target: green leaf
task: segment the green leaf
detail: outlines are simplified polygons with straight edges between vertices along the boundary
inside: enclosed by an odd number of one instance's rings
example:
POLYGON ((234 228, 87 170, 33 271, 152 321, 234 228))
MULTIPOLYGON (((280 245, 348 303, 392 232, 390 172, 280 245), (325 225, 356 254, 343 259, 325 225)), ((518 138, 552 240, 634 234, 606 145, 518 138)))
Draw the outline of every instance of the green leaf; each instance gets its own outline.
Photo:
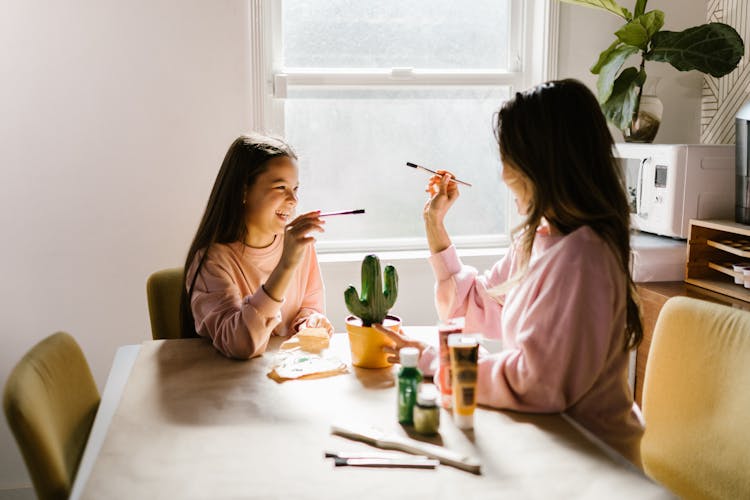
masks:
POLYGON ((648 34, 649 38, 653 37, 664 25, 664 20, 665 16, 663 11, 659 10, 654 10, 649 12, 638 17, 639 21, 645 28, 648 34))
POLYGON ((620 40, 615 40, 606 50, 600 53, 598 60, 590 69, 591 74, 599 74, 602 67, 604 63, 608 61, 612 52, 620 45, 620 40))
POLYGON ((664 12, 655 10, 636 18, 632 21, 626 24, 615 33, 618 38, 622 43, 635 46, 645 50, 652 36, 663 26, 664 20, 664 12))
POLYGON ((632 121, 633 115, 637 105, 639 87, 641 87, 645 81, 646 76, 645 72, 640 71, 633 67, 629 67, 622 72, 615 81, 611 95, 605 102, 601 104, 602 111, 609 121, 615 125, 618 129, 622 130, 629 126, 632 121))
POLYGON ((636 18, 644 14, 647 2, 647 0, 637 0, 634 11, 634 17, 636 18))
POLYGON ((640 48, 630 45, 623 45, 612 51, 606 61, 601 67, 597 84, 598 95, 600 104, 606 102, 610 97, 613 91, 613 84, 618 71, 619 71, 628 57, 638 52, 640 48))
POLYGON ((646 60, 667 62, 680 71, 698 70, 718 78, 727 74, 736 67, 744 53, 744 44, 739 34, 731 26, 721 23, 710 23, 687 29, 681 32, 661 31, 654 35, 651 42, 651 49, 645 56, 646 60))
POLYGON ((628 20, 632 17, 628 10, 619 5, 616 1, 612 0, 560 0, 561 2, 604 10, 615 14, 628 20))
POLYGON ((615 34, 620 42, 637 47, 641 49, 644 49, 648 43, 649 37, 645 27, 635 20, 626 24, 615 33, 615 34))

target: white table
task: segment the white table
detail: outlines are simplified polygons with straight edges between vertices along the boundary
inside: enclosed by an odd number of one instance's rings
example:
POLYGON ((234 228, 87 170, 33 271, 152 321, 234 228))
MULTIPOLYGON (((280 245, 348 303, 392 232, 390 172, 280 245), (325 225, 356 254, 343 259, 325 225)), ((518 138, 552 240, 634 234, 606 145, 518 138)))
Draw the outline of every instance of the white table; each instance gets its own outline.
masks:
MULTIPOLYGON (((141 346, 127 346, 118 350, 71 497, 75 499, 105 498, 474 498, 506 496, 516 498, 671 498, 670 494, 617 456, 608 454, 607 447, 586 438, 561 415, 535 415, 478 408, 474 432, 458 431, 445 411, 441 415, 440 438, 427 440, 479 458, 483 464, 481 476, 442 465, 434 470, 335 467, 323 455, 324 450, 374 450, 365 444, 330 435, 332 422, 368 423, 393 432, 411 433, 396 423, 396 391, 391 370, 354 369, 348 374, 316 380, 289 381, 279 385, 266 377, 273 353, 246 362, 224 359, 204 340, 147 341, 141 346)), ((348 345, 346 335, 336 334, 331 348, 347 359, 348 345)), ((412 327, 407 331, 416 336, 433 334, 434 328, 412 327)))
POLYGON ((105 438, 112 418, 122 396, 126 383, 142 345, 127 345, 118 348, 103 391, 99 407, 79 467, 73 486, 69 500, 79 500, 81 491, 87 481, 105 438))

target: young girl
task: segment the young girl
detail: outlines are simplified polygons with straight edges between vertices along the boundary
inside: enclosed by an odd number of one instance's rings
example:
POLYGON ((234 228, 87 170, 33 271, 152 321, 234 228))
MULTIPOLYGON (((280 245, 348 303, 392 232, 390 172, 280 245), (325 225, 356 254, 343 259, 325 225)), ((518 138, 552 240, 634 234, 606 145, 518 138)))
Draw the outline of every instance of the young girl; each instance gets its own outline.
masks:
POLYGON ((203 216, 187 256, 181 310, 181 326, 185 337, 198 335, 210 338, 216 348, 228 357, 246 359, 264 353, 271 335, 291 335, 304 326, 326 328, 331 334, 334 328, 324 314, 324 290, 311 232, 322 232, 324 221, 318 218, 319 211, 302 214, 290 222, 297 204, 298 176, 297 157, 290 147, 280 140, 258 135, 239 136, 230 146, 216 179, 203 216))
MULTIPOLYGON (((465 330, 501 339, 504 350, 495 354, 480 353, 477 401, 487 406, 531 412, 565 412, 635 464, 640 465, 639 445, 644 426, 627 381, 628 351, 639 344, 643 332, 629 265, 629 210, 620 172, 613 156, 613 141, 595 96, 582 84, 572 79, 542 84, 507 101, 497 115, 496 135, 503 165, 502 175, 524 220, 507 255, 484 275, 461 263, 442 221, 459 194, 457 185, 446 171, 431 179, 427 190, 431 194, 423 213, 431 253, 430 262, 437 280, 435 301, 441 319, 465 316, 465 330)), ((404 336, 381 329, 395 340, 398 348, 408 345, 424 346, 404 336)), ((428 348, 419 364, 429 373, 435 351, 428 348)))

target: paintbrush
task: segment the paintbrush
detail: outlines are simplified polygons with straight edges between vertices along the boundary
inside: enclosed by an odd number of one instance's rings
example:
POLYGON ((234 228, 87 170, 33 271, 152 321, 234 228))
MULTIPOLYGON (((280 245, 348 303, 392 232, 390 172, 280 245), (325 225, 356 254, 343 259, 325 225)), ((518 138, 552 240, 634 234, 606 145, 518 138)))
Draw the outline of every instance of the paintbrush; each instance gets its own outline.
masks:
POLYGON ((385 450, 398 450, 438 460, 444 464, 453 466, 480 475, 480 463, 477 458, 450 450, 444 447, 395 434, 388 434, 379 429, 361 424, 357 425, 333 424, 330 433, 350 439, 361 441, 385 450))
MULTIPOLYGON (((410 162, 406 162, 407 166, 417 169, 421 169, 434 175, 442 175, 437 172, 430 169, 410 162)), ((470 187, 472 186, 471 184, 461 180, 451 177, 451 181, 470 187)))
POLYGON ((356 209, 354 210, 340 211, 336 212, 332 212, 322 213, 317 216, 319 217, 335 216, 340 215, 359 214, 363 214, 365 213, 365 209, 356 209))

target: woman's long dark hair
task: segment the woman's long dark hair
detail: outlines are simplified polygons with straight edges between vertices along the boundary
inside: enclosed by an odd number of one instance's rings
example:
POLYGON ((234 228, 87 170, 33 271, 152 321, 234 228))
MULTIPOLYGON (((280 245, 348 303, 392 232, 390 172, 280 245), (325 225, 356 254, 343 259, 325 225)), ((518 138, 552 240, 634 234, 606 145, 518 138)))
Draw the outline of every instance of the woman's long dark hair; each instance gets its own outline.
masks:
POLYGON ((297 156, 289 145, 279 139, 257 134, 239 136, 229 147, 215 181, 204 213, 186 257, 184 268, 180 312, 180 324, 182 337, 197 337, 190 302, 195 282, 211 245, 215 243, 228 243, 245 240, 246 232, 243 203, 245 191, 251 187, 259 175, 265 171, 268 161, 277 157, 287 157, 296 160, 297 156), (189 269, 200 252, 200 260, 190 283, 186 282, 189 269))
POLYGON ((637 295, 630 271, 630 214, 622 172, 613 154, 614 142, 596 98, 588 88, 577 80, 568 79, 542 84, 507 101, 498 112, 495 132, 502 158, 508 162, 530 181, 532 193, 530 205, 524 221, 515 231, 519 236, 521 273, 527 268, 535 236, 535 229, 544 217, 552 227, 567 235, 581 226, 589 226, 608 243, 619 258, 621 268, 627 277, 626 327, 624 345, 626 350, 636 347, 642 339, 643 331, 637 295))

